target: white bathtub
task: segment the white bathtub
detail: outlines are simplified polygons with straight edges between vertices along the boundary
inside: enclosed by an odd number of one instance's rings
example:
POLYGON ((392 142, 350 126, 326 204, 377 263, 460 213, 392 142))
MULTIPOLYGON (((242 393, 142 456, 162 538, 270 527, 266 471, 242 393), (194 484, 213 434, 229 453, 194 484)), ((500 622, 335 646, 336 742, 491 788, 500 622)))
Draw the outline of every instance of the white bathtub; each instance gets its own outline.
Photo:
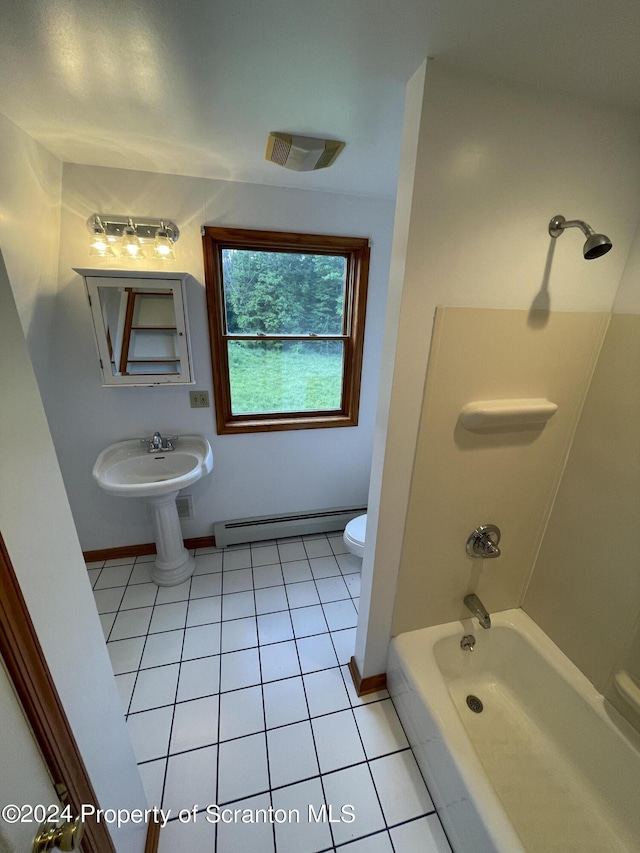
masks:
MULTIPOLYGON (((611 853, 640 851, 640 737, 633 729, 522 610, 510 610, 492 615, 492 629, 483 630, 475 619, 451 623, 402 634, 392 639, 388 669, 389 688, 455 853, 611 853), (460 639, 470 628, 477 639, 474 652, 460 649, 460 639), (470 693, 480 698, 485 708, 480 714, 469 710, 465 699, 470 693)), ((589 627, 577 622, 582 631, 589 627)))

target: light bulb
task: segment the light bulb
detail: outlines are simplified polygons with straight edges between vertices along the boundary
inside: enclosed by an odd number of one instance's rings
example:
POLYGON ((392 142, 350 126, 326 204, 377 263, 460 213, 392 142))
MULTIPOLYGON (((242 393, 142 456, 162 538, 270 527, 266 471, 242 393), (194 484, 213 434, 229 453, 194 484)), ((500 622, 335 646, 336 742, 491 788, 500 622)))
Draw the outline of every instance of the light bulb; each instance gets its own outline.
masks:
POLYGON ((114 256, 113 250, 109 243, 105 230, 100 220, 97 218, 92 227, 92 233, 90 239, 90 255, 95 256, 107 257, 114 256))
POLYGON ((160 226, 157 230, 155 235, 153 259, 167 260, 175 259, 175 256, 172 242, 169 236, 169 233, 162 220, 160 226))
POLYGON ((122 244, 122 248, 123 254, 131 259, 139 259, 144 257, 139 239, 137 235, 136 229, 131 219, 129 219, 128 225, 123 229, 122 244))

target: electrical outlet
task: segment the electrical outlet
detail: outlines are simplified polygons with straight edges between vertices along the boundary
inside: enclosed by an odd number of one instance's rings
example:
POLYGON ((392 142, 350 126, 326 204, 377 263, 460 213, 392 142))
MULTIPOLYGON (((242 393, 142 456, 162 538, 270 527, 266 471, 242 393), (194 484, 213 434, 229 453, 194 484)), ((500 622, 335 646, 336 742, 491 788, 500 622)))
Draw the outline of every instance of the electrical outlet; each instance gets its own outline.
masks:
POLYGON ((209 407, 209 395, 208 391, 204 390, 204 391, 189 391, 190 400, 190 404, 192 408, 196 408, 209 407))

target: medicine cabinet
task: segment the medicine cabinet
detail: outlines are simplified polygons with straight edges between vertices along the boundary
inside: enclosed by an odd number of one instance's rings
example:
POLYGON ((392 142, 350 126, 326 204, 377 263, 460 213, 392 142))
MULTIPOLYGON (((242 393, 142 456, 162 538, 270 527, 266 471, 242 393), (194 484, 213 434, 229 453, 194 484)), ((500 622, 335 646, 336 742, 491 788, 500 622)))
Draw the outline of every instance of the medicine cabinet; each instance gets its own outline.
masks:
POLYGON ((143 386, 177 384, 194 384, 191 360, 185 297, 185 284, 188 274, 150 271, 76 269, 73 270, 84 277, 92 318, 104 386, 143 386))

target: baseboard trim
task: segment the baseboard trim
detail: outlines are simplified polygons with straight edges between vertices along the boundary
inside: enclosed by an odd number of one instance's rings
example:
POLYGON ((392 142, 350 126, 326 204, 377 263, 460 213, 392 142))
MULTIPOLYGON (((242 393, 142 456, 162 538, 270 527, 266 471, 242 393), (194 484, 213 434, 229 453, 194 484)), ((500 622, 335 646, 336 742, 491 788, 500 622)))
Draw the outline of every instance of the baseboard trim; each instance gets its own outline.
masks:
POLYGON ((214 536, 205 536, 190 538, 184 540, 185 547, 190 550, 195 549, 209 547, 216 547, 216 541, 214 536))
POLYGON ((161 825, 159 822, 153 820, 148 824, 148 828, 144 853, 157 853, 159 844, 161 825))
MULTIPOLYGON (((156 553, 156 548, 154 543, 143 543, 143 544, 104 549, 84 551, 83 554, 86 563, 107 560, 152 555, 156 553)), ((215 538, 211 536, 197 537, 184 539, 184 545, 189 550, 208 547, 215 547, 215 538)))
POLYGON ((357 695, 360 696, 385 689, 387 685, 387 679, 386 672, 376 675, 363 678, 360 673, 355 657, 352 656, 349 661, 348 666, 357 695))
POLYGON ((96 550, 84 551, 83 555, 86 563, 115 559, 133 557, 144 556, 156 553, 155 543, 143 544, 96 550))

